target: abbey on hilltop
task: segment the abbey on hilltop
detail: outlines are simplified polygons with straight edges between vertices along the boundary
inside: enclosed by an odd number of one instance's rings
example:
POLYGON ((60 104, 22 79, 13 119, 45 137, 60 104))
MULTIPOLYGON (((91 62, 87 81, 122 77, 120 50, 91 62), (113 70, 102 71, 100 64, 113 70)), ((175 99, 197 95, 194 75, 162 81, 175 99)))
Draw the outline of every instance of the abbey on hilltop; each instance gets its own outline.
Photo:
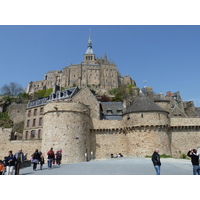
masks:
POLYGON ((91 38, 89 38, 87 50, 84 55, 84 59, 82 63, 75 65, 71 65, 60 71, 52 71, 45 74, 45 80, 40 81, 30 82, 25 91, 30 94, 34 93, 42 89, 54 88, 53 92, 48 96, 30 101, 28 105, 16 104, 11 105, 8 112, 14 123, 24 122, 24 126, 23 133, 13 133, 13 128, 7 129, 0 128, 0 157, 6 156, 9 150, 17 151, 20 148, 30 156, 37 149, 41 150, 44 154, 52 147, 56 150, 61 148, 63 152, 63 158, 62 163, 71 163, 88 161, 92 159, 103 159, 110 158, 112 154, 121 153, 125 156, 135 156, 140 157, 152 154, 155 148, 159 148, 161 154, 166 154, 176 157, 180 157, 187 153, 188 149, 195 148, 200 148, 200 109, 195 107, 193 102, 183 102, 181 98, 180 92, 161 94, 154 94, 153 90, 149 87, 145 87, 140 90, 136 87, 136 83, 129 76, 121 77, 116 65, 107 60, 106 54, 103 59, 97 59, 93 51, 91 38), (131 92, 127 90, 125 94, 122 102, 102 102, 90 91, 91 87, 100 93, 124 85, 131 85, 131 92))
POLYGON ((124 84, 126 85, 135 84, 135 80, 132 80, 130 76, 126 76, 122 77, 118 71, 116 65, 112 61, 108 61, 106 53, 103 58, 98 59, 95 55, 92 48, 92 41, 89 36, 87 51, 85 52, 83 62, 76 64, 72 64, 66 67, 59 71, 50 71, 44 75, 44 80, 31 82, 28 85, 26 89, 26 93, 32 93, 36 92, 40 90, 52 88, 56 85, 62 88, 68 88, 76 86, 80 88, 87 87, 94 89, 99 93, 103 93, 108 90, 119 87, 124 84))

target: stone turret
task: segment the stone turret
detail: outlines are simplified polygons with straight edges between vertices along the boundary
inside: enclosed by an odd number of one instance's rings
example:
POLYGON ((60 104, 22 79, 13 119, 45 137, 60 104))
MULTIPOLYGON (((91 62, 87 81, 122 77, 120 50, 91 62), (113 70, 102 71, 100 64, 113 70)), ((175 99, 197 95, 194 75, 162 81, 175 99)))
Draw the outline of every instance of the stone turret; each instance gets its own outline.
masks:
POLYGON ((168 116, 168 112, 162 108, 157 105, 140 91, 139 96, 126 111, 123 115, 123 124, 126 130, 127 136, 129 143, 129 150, 128 154, 137 156, 138 155, 151 155, 154 149, 155 148, 159 148, 162 154, 171 154, 169 141, 169 137, 168 133, 170 122, 168 116))
POLYGON ((139 96, 126 111, 123 116, 127 126, 140 125, 147 125, 151 126, 152 125, 169 125, 168 112, 157 105, 150 99, 146 96, 140 91, 139 96))
POLYGON ((62 159, 63 163, 69 163, 84 162, 86 158, 85 156, 87 152, 87 159, 90 159, 88 152, 90 152, 90 130, 92 126, 91 123, 91 119, 89 115, 89 111, 88 107, 83 104, 79 103, 69 102, 52 102, 47 104, 44 108, 44 120, 43 131, 42 148, 43 146, 42 152, 46 153, 51 147, 56 151, 61 148, 63 153, 62 159))

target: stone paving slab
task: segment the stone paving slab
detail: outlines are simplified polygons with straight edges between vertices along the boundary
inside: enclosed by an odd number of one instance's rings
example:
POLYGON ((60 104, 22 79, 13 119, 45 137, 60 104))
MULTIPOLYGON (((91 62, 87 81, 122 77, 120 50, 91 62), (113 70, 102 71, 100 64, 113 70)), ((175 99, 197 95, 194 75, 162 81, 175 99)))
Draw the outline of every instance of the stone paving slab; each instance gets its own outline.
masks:
MULTIPOLYGON (((51 170, 48 169, 47 164, 44 164, 43 169, 44 170, 40 170, 38 165, 37 171, 33 171, 32 166, 30 167, 24 168, 20 170, 20 175, 155 175, 155 170, 153 166, 152 162, 150 158, 112 158, 114 159, 102 160, 94 160, 89 162, 85 162, 70 164, 62 164, 59 166, 55 165, 51 170)), ((178 159, 168 158, 164 158, 160 160, 162 164, 161 169, 161 175, 192 175, 192 165, 190 160, 178 159)))

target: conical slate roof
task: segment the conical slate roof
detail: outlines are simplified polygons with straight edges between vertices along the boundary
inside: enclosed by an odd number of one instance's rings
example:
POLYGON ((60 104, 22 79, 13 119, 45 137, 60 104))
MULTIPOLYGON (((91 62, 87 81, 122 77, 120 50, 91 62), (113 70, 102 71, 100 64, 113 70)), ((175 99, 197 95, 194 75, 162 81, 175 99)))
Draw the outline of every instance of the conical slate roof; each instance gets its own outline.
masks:
POLYGON ((165 112, 169 113, 168 112, 159 106, 157 105, 150 99, 146 96, 140 91, 139 96, 130 106, 131 107, 128 107, 124 114, 140 112, 165 112))

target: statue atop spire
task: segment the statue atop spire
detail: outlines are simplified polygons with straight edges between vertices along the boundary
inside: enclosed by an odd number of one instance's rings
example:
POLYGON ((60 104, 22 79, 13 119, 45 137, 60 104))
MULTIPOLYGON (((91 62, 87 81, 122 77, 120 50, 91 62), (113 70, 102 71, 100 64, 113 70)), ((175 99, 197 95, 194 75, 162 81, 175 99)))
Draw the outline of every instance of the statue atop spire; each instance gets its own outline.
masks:
POLYGON ((88 47, 91 47, 92 49, 92 41, 90 37, 91 33, 91 29, 89 29, 89 34, 88 47))
POLYGON ((91 29, 89 29, 89 33, 88 46, 87 50, 85 54, 94 54, 93 50, 92 49, 92 41, 90 35, 91 37, 91 29))

